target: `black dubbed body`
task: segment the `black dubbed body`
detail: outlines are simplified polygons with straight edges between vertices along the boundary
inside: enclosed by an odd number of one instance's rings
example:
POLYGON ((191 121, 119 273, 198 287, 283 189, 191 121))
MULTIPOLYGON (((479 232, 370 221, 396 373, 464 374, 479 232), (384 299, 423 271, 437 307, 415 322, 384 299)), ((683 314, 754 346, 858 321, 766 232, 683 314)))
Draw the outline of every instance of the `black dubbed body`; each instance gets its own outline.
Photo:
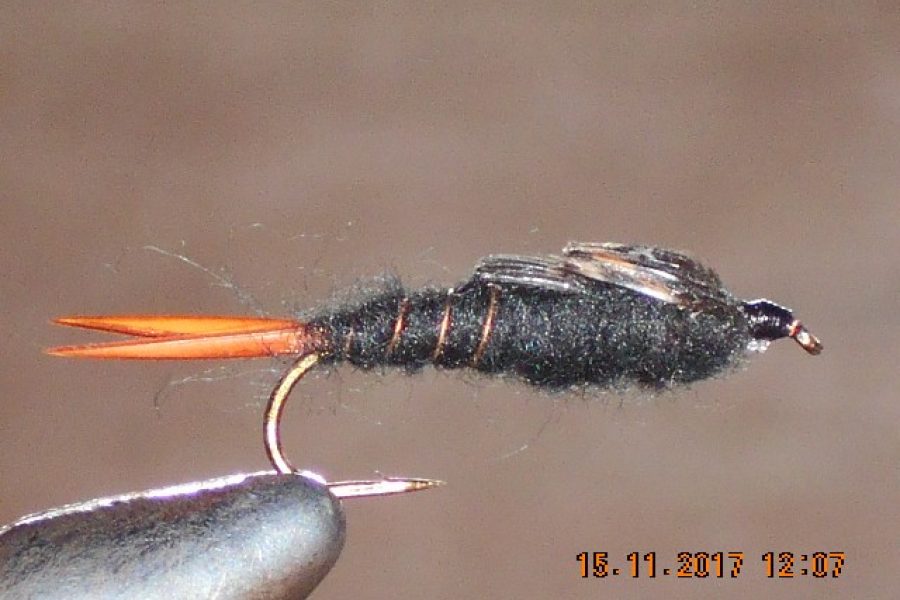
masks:
POLYGON ((365 369, 394 365, 414 371, 430 364, 444 368, 472 368, 484 373, 516 375, 530 383, 549 388, 562 388, 585 384, 616 388, 633 382, 654 389, 706 379, 737 365, 749 348, 763 349, 770 339, 793 336, 809 351, 816 354, 822 346, 782 307, 766 301, 744 302, 730 295, 713 271, 679 253, 650 247, 579 243, 566 246, 561 257, 493 256, 481 262, 470 279, 453 290, 426 289, 408 292, 394 279, 358 303, 330 311, 309 323, 326 333, 330 350, 325 356, 332 361, 346 361, 365 369), (798 335, 809 336, 805 344, 798 335))

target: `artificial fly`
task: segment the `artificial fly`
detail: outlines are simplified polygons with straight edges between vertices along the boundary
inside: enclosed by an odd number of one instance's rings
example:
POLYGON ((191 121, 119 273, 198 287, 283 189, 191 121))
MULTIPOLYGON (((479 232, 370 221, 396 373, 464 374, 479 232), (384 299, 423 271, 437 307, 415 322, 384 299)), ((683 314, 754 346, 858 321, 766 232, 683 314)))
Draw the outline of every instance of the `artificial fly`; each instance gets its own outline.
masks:
MULTIPOLYGON (((470 368, 486 374, 510 374, 538 387, 556 390, 586 385, 618 389, 630 384, 657 390, 713 377, 739 365, 748 352, 762 352, 773 339, 792 338, 811 355, 820 353, 823 346, 788 309, 765 299, 742 301, 726 290, 715 272, 684 254, 656 247, 607 243, 569 243, 559 256, 532 257, 512 255, 492 255, 479 262, 470 278, 455 288, 405 290, 397 280, 389 280, 354 303, 328 308, 309 320, 211 316, 78 316, 55 319, 61 325, 125 334, 134 338, 122 341, 51 348, 46 352, 59 356, 108 359, 207 359, 291 356, 296 360, 272 392, 264 416, 265 447, 272 465, 280 474, 297 472, 282 451, 280 423, 286 401, 298 381, 317 364, 347 361, 363 369, 394 366, 414 372, 429 364, 441 368, 470 368)), ((345 482, 350 496, 381 495, 429 488, 441 482, 419 479, 387 479, 373 482, 345 482)))

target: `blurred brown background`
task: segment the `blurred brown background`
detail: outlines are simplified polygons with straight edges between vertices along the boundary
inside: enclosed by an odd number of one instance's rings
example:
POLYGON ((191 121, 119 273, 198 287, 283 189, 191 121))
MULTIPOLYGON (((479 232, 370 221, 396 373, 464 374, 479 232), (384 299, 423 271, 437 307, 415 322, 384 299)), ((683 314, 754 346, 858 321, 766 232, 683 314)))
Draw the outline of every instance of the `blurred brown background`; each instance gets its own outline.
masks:
POLYGON ((900 186, 900 12, 894 3, 819 4, 669 3, 590 3, 428 4, 220 3, 164 7, 140 3, 6 3, 0 19, 0 207, 3 334, 0 340, 0 521, 65 502, 266 467, 260 429, 262 400, 283 365, 275 361, 175 364, 65 361, 41 355, 43 346, 98 338, 49 326, 51 316, 76 313, 249 313, 256 305, 276 316, 316 305, 361 277, 393 269, 414 284, 458 282, 480 256, 493 252, 556 253, 567 240, 639 241, 690 250, 718 269, 735 294, 768 297, 793 307, 827 346, 815 360, 788 341, 776 344, 744 373, 665 396, 547 396, 519 385, 451 374, 369 376, 344 368, 301 385, 286 420, 289 450, 297 462, 336 479, 388 474, 440 477, 450 485, 422 495, 348 503, 349 539, 340 562, 316 598, 661 597, 887 598, 897 590, 900 409, 897 390, 900 186), (738 580, 580 579, 576 553, 607 550, 620 565, 632 550, 653 551, 670 567, 677 551, 744 550, 748 559, 738 580), (758 555, 770 551, 846 551, 847 565, 838 580, 767 580, 758 555))

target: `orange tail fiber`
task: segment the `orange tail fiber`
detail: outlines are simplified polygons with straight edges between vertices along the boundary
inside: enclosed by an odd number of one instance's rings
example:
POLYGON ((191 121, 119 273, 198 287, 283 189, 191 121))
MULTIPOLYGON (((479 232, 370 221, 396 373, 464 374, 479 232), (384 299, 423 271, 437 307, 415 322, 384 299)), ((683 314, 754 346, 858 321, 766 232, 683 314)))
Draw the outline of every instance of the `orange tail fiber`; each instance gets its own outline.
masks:
POLYGON ((133 339, 110 342, 56 347, 45 350, 50 355, 85 358, 154 360, 173 359, 207 359, 264 357, 282 355, 300 355, 315 351, 322 347, 322 335, 299 321, 251 317, 201 316, 180 315, 175 316, 125 315, 121 316, 80 316, 59 318, 54 321, 62 325, 130 335, 133 339))

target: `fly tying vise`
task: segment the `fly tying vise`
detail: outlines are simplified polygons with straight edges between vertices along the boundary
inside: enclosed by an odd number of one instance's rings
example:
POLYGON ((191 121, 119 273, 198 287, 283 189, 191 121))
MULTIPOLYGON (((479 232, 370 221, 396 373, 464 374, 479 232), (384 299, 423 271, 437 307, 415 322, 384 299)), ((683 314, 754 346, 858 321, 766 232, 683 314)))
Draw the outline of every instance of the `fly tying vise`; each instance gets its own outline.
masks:
MULTIPOLYGON (((297 359, 272 392, 264 416, 265 447, 275 469, 282 473, 296 472, 281 448, 280 421, 286 401, 296 383, 317 364, 346 361, 363 369, 393 366, 416 372, 427 365, 443 368, 469 368, 488 374, 508 374, 549 390, 585 385, 616 389, 632 383, 655 391, 708 378, 737 367, 748 352, 761 352, 774 340, 790 336, 810 354, 819 354, 823 346, 788 309, 764 299, 741 301, 725 289, 716 272, 679 252, 655 247, 606 243, 569 243, 559 256, 532 257, 512 255, 487 256, 477 265, 471 277, 456 288, 407 290, 393 278, 352 304, 328 308, 309 320, 208 316, 76 316, 56 319, 58 324, 130 335, 139 339, 53 348, 48 353, 60 356, 112 359, 205 359, 292 356, 297 359)), ((377 495, 428 488, 438 483, 431 480, 400 479, 354 483, 375 485, 356 495, 377 495), (379 484, 393 491, 377 492, 379 484)))

